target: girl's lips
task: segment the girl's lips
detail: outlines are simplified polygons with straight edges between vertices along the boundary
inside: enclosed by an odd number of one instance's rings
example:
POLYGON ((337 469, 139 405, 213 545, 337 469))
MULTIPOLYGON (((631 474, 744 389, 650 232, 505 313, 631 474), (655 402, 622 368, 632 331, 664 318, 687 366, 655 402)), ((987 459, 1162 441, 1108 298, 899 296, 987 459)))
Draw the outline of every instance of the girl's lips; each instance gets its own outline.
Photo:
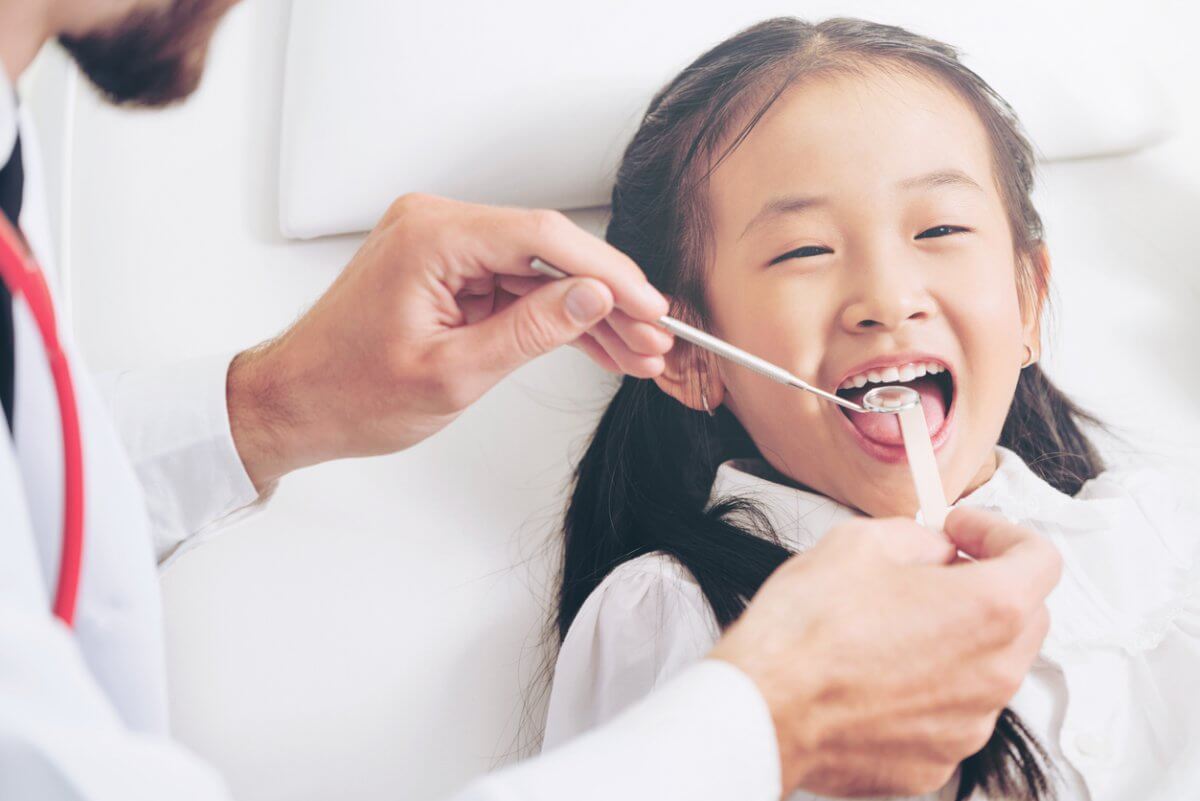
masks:
MULTIPOLYGON (((847 414, 858 414, 854 412, 842 413, 840 409, 833 410, 840 422, 859 446, 870 456, 879 461, 889 464, 895 464, 907 461, 906 452, 903 445, 893 445, 881 443, 868 438, 848 419, 847 414)), ((949 408, 941 425, 936 431, 930 432, 932 444, 935 454, 948 442, 953 432, 959 395, 960 394, 956 386, 949 408)))

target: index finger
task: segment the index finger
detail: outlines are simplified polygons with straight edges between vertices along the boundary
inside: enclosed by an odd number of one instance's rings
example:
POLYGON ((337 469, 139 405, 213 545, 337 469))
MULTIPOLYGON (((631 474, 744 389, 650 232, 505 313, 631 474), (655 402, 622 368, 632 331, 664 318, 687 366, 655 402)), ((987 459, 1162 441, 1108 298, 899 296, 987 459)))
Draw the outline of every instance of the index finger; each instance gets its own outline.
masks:
POLYGON ((668 301, 649 281, 635 262, 610 244, 584 230, 558 211, 503 208, 490 208, 485 212, 493 216, 492 227, 496 234, 493 246, 496 250, 495 270, 515 275, 538 275, 530 266, 532 259, 537 258, 571 276, 592 277, 605 283, 613 293, 615 305, 631 317, 648 322, 654 322, 669 311, 668 301))
POLYGON ((976 509, 960 507, 952 510, 945 523, 944 531, 957 547, 981 561, 966 564, 956 569, 994 574, 1002 581, 1012 582, 1013 586, 1028 585, 1043 598, 1058 584, 1062 568, 1061 557, 1055 547, 1037 532, 1010 522, 999 515, 976 509))

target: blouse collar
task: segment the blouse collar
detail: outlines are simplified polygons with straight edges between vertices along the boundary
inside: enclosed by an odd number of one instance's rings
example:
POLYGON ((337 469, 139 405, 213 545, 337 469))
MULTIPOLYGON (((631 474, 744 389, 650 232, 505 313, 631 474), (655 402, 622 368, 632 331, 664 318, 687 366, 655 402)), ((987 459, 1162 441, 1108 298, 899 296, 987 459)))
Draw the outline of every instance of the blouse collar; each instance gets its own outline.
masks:
MULTIPOLYGON (((1125 483, 1145 488, 1157 486, 1153 477, 1101 478, 1086 485, 1074 498, 1058 491, 1036 475, 1015 452, 997 446, 998 466, 991 479, 955 504, 994 511, 1049 538, 1062 553, 1064 569, 1060 583, 1047 598, 1052 623, 1041 653, 1054 662, 1075 647, 1101 645, 1136 654, 1152 649, 1180 625, 1179 619, 1200 620, 1200 557, 1193 538, 1172 547, 1170 538, 1194 527, 1192 517, 1166 524, 1182 531, 1163 531, 1148 523, 1143 504, 1158 505, 1135 496, 1125 483)), ((762 460, 729 461, 719 467, 711 495, 712 503, 737 497, 753 501, 785 546, 799 553, 813 546, 832 526, 862 514, 825 496, 789 485, 762 460)), ((742 522, 734 511, 729 522, 742 522)))
MULTIPOLYGON (((733 498, 749 499, 763 513, 785 545, 796 550, 805 550, 813 545, 832 527, 846 520, 862 516, 861 512, 817 493, 783 483, 785 479, 763 460, 756 458, 725 462, 718 469, 710 496, 710 504, 733 498)), ((1085 529, 1105 526, 1103 515, 1089 505, 1058 491, 1035 474, 1018 455, 1006 448, 997 446, 997 470, 986 482, 953 505, 980 508, 999 513, 1012 520, 1041 527, 1047 525, 1068 529, 1085 529)))

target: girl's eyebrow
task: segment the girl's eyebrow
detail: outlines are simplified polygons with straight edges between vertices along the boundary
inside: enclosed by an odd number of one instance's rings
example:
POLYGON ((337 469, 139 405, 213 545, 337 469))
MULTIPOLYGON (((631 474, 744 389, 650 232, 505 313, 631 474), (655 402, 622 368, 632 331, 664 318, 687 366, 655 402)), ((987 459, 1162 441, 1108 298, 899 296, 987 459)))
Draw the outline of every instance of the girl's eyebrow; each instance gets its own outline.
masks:
MULTIPOLYGON (((739 236, 740 241, 752 228, 768 219, 784 215, 798 213, 828 204, 828 196, 785 195, 768 201, 748 223, 739 236)), ((900 181, 897 185, 901 190, 928 189, 946 186, 970 189, 982 192, 980 184, 960 169, 953 168, 934 171, 900 181)))
POLYGON ((942 186, 953 186, 983 191, 979 183, 961 170, 952 168, 935 171, 901 181, 898 185, 900 189, 934 188, 942 186))
POLYGON ((739 242, 754 227, 771 218, 789 214, 799 213, 811 208, 823 206, 828 204, 828 196, 806 196, 790 195, 775 198, 767 202, 748 223, 739 236, 739 242))

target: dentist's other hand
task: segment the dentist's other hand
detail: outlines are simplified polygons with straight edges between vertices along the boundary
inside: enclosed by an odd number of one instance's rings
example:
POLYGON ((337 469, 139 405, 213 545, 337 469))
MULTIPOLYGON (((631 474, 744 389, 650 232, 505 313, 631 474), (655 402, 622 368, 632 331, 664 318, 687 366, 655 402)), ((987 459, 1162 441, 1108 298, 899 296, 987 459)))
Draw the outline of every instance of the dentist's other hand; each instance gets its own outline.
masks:
POLYGON ((250 476, 259 489, 293 469, 335 458, 388 453, 411 446, 441 429, 511 371, 563 344, 576 344, 603 367, 648 378, 660 373, 673 337, 652 324, 669 306, 629 258, 553 211, 490 207, 413 194, 396 201, 329 289, 301 319, 279 337, 237 356, 230 367, 227 390, 234 440, 250 476), (544 283, 528 265, 535 256, 568 272, 573 278, 544 283))
POLYGON ((1049 618, 1043 601, 1060 578, 1058 551, 1040 535, 978 510, 955 509, 946 522, 948 540, 904 519, 854 520, 834 528, 812 550, 787 562, 763 585, 742 617, 731 627, 709 656, 732 662, 756 682, 771 710, 779 743, 785 793, 797 788, 822 795, 845 797, 923 794, 944 786, 960 762, 986 745, 1000 712, 1016 692, 1048 632, 1049 618), (981 561, 952 564, 956 546, 981 561))

